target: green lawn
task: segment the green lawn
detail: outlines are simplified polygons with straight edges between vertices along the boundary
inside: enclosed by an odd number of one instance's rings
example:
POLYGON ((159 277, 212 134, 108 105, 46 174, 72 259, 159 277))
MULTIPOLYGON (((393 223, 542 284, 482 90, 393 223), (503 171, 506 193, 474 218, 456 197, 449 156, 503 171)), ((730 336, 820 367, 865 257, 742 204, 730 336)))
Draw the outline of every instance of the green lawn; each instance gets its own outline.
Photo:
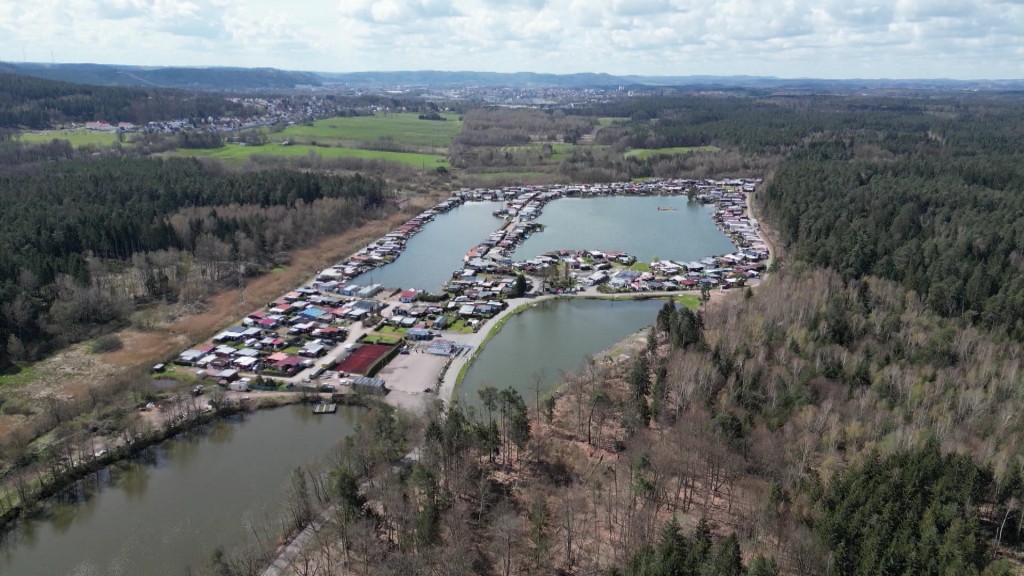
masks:
POLYGON ((11 374, 4 374, 0 375, 0 387, 11 386, 19 386, 33 381, 37 376, 37 372, 35 366, 30 365, 21 368, 18 372, 11 374))
POLYGON ((468 334, 473 332, 473 328, 466 323, 465 319, 459 318, 449 325, 449 326, 446 330, 453 332, 468 334))
POLYGON ((674 298, 675 302, 693 310, 696 310, 700 305, 700 295, 694 295, 688 294, 686 295, 681 295, 674 298))
POLYGON ((664 155, 681 154, 695 152, 715 152, 720 151, 720 148, 713 146, 698 146, 696 147, 678 147, 650 149, 634 149, 625 153, 625 157, 636 156, 634 157, 644 158, 656 155, 664 155))
POLYGON ((79 147, 87 145, 95 145, 101 147, 109 147, 119 140, 116 133, 87 130, 51 130, 20 133, 20 140, 27 143, 47 143, 55 139, 68 141, 74 147, 79 147))
POLYGON ((260 146, 243 146, 235 144, 229 144, 221 148, 213 149, 178 149, 174 154, 186 156, 205 156, 219 159, 228 162, 243 162, 254 155, 263 155, 290 158, 306 156, 311 154, 318 155, 326 159, 344 157, 374 159, 404 164, 419 168, 432 169, 439 167, 449 168, 447 157, 439 155, 369 150, 346 148, 339 148, 299 145, 283 146, 277 143, 260 146))
POLYGON ((457 114, 441 114, 448 120, 442 121, 419 120, 418 113, 401 113, 384 116, 339 117, 315 121, 311 125, 296 125, 290 126, 280 133, 271 135, 275 140, 308 143, 314 141, 322 145, 362 146, 379 141, 382 137, 391 139, 395 144, 436 149, 446 149, 450 146, 452 137, 461 131, 462 123, 457 114))
POLYGON ((395 344, 402 340, 402 336, 398 334, 385 334, 377 332, 364 335, 360 342, 368 344, 395 344))

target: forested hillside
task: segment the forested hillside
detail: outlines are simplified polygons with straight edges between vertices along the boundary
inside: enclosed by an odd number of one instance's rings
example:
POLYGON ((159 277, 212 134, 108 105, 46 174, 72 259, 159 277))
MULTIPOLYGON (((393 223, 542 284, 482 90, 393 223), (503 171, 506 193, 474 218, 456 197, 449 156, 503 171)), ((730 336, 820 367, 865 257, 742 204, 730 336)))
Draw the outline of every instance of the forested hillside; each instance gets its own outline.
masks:
POLYGON ((217 96, 155 89, 104 87, 75 84, 43 79, 0 71, 0 128, 17 128, 46 129, 65 122, 107 121, 111 123, 124 122, 143 124, 149 121, 182 118, 234 115, 243 112, 243 106, 217 96))
POLYGON ((797 258, 832 267, 849 277, 872 275, 895 280, 922 296, 931 309, 945 316, 962 317, 989 328, 1005 328, 1016 339, 1024 338, 1024 203, 1024 136, 1010 127, 1020 125, 1016 117, 1006 117, 990 124, 973 139, 978 119, 967 119, 963 127, 936 128, 885 138, 869 135, 852 141, 815 143, 783 161, 766 193, 768 211, 777 222, 784 239, 795 247, 797 258))
POLYGON ((345 230, 381 213, 386 189, 382 180, 282 170, 238 174, 206 168, 196 160, 103 159, 75 161, 30 167, 0 177, 0 292, 4 305, 0 328, 4 345, 0 361, 25 360, 89 334, 94 327, 122 318, 137 299, 197 299, 198 284, 215 284, 225 276, 237 274, 240 265, 251 273, 274 263, 283 253, 328 233, 345 230))

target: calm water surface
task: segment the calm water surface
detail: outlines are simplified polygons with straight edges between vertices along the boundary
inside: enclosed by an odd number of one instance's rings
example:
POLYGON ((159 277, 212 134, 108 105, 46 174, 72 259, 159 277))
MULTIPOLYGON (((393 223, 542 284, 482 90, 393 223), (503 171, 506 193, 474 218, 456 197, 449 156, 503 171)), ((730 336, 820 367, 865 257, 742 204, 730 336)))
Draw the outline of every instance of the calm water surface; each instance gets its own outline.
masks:
POLYGON ((351 434, 362 410, 344 407, 335 415, 312 416, 308 407, 292 406, 250 414, 242 421, 211 424, 206 431, 160 444, 151 451, 148 463, 133 462, 125 469, 113 469, 83 482, 82 491, 91 493, 83 503, 55 503, 45 518, 23 521, 9 534, 0 549, 0 575, 158 576, 187 574, 188 567, 207 561, 216 546, 229 550, 252 538, 252 525, 277 527, 293 469, 325 456, 342 437, 351 434))
POLYGON ((686 196, 646 197, 613 196, 594 198, 564 198, 548 203, 536 222, 547 225, 543 231, 533 235, 513 253, 513 259, 522 260, 533 258, 546 252, 563 249, 587 249, 605 251, 624 251, 635 256, 642 262, 648 262, 655 258, 688 261, 735 251, 733 244, 714 224, 712 217, 713 207, 687 201, 686 196), (658 210, 659 207, 672 210, 658 210))
POLYGON ((353 282, 363 285, 378 283, 390 288, 401 289, 415 288, 436 292, 444 282, 451 279, 453 271, 462 267, 463 258, 470 249, 478 245, 492 233, 500 229, 505 224, 502 220, 494 217, 491 213, 501 205, 495 202, 468 202, 447 213, 439 215, 408 241, 405 251, 392 263, 367 272, 354 278, 353 282))
POLYGON ((658 311, 664 304, 665 300, 619 301, 574 298, 542 301, 534 307, 508 319, 501 331, 492 338, 468 370, 457 394, 459 401, 468 406, 481 407, 477 391, 487 384, 502 389, 511 386, 519 391, 530 406, 534 404, 534 392, 532 388, 532 374, 543 368, 542 395, 558 385, 562 371, 571 371, 579 368, 587 355, 599 352, 630 334, 654 323, 658 311))

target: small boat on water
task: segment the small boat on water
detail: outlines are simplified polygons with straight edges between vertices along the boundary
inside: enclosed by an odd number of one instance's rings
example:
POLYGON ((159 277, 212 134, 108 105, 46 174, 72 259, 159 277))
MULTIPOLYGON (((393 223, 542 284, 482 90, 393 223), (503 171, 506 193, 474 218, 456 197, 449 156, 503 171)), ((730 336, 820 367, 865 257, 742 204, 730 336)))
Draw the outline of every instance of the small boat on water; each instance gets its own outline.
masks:
POLYGON ((659 211, 676 211, 676 208, 672 207, 659 206, 657 209, 659 211))

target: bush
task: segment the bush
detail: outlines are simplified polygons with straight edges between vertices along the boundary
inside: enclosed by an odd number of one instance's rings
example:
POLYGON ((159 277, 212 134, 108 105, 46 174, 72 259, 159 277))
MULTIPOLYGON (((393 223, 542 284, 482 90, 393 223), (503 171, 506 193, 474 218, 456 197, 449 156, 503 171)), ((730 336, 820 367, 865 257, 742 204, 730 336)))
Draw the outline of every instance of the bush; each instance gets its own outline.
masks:
POLYGON ((109 334, 97 338, 93 341, 90 347, 91 353, 98 354, 116 351, 123 348, 123 342, 117 335, 109 334))

